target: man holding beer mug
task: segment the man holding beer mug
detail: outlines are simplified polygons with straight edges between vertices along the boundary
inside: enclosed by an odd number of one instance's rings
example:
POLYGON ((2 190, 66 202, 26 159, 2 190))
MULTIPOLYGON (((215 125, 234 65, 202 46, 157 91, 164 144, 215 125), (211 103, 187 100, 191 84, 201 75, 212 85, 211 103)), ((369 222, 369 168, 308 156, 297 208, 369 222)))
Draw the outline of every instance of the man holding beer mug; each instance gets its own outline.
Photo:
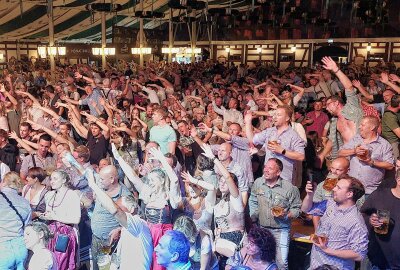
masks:
POLYGON ((378 119, 373 116, 366 116, 362 118, 359 128, 359 133, 339 149, 338 155, 344 157, 349 157, 350 161, 350 166, 349 175, 358 179, 362 182, 365 188, 366 197, 374 191, 379 185, 383 179, 385 174, 385 170, 392 170, 394 166, 393 150, 390 143, 379 135, 377 131, 380 124, 378 119))
POLYGON ((287 180, 282 179, 280 175, 283 169, 283 163, 277 158, 270 158, 264 166, 263 176, 255 180, 251 190, 251 194, 249 200, 250 215, 254 223, 257 223, 260 227, 269 229, 276 239, 277 245, 276 263, 280 269, 287 269, 288 265, 288 258, 290 234, 291 223, 291 219, 297 217, 300 213, 300 208, 301 202, 298 188, 292 184, 287 180))
MULTIPOLYGON (((368 231, 363 219, 356 206, 356 201, 363 196, 365 192, 362 183, 358 180, 347 175, 340 177, 333 191, 333 200, 328 198, 325 212, 321 218, 313 241, 313 246, 311 256, 311 265, 310 269, 314 269, 324 264, 332 265, 344 270, 352 270, 355 266, 355 261, 360 261, 367 255, 368 241, 368 231)), ((307 194, 303 201, 301 210, 307 213, 314 208, 320 203, 312 203, 314 193, 312 183, 308 182, 306 186, 306 190, 307 194)))
POLYGON ((361 210, 369 229, 369 244, 368 257, 369 261, 365 263, 371 264, 365 269, 400 269, 400 251, 399 247, 400 239, 400 231, 399 227, 400 221, 400 171, 397 171, 396 176, 396 186, 393 188, 378 189, 371 194, 366 201, 361 210))

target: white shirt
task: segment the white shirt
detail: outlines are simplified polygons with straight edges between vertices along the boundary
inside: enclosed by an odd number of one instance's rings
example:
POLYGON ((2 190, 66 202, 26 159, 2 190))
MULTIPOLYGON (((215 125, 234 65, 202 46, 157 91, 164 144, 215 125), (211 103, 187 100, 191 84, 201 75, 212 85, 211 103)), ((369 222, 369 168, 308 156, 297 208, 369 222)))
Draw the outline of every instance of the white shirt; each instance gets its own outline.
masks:
POLYGON ((142 90, 148 94, 148 97, 151 103, 155 103, 160 104, 160 101, 158 96, 155 90, 149 88, 143 87, 142 86, 142 90))
POLYGON ((150 269, 152 261, 153 247, 151 234, 146 222, 137 215, 127 214, 127 229, 122 228, 120 240, 119 240, 117 253, 120 255, 120 270, 128 270, 132 269, 139 270, 145 270, 150 269))

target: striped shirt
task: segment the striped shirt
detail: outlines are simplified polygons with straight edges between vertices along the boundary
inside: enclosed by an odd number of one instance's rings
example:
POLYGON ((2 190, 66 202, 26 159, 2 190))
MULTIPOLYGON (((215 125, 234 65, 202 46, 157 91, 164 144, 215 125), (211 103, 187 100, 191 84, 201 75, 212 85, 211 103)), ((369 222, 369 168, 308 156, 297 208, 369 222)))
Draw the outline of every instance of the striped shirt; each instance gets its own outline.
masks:
MULTIPOLYGON (((354 205, 346 209, 339 209, 339 205, 329 198, 327 204, 327 209, 320 220, 317 230, 317 234, 325 233, 328 237, 327 247, 328 247, 334 250, 351 250, 358 254, 363 258, 366 256, 368 248, 368 231, 362 216, 354 205)), ((354 269, 354 261, 350 259, 344 259, 326 254, 323 250, 313 244, 311 256, 311 265, 310 269, 314 269, 324 264, 332 265, 344 270, 354 269)))

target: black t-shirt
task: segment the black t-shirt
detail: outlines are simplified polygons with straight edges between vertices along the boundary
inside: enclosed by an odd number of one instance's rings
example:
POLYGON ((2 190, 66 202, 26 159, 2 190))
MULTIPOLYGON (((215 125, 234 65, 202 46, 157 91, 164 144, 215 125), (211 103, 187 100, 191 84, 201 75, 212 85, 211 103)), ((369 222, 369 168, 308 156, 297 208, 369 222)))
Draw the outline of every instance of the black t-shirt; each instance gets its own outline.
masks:
POLYGON ((369 229, 369 237, 368 256, 370 261, 381 269, 400 269, 400 250, 399 246, 400 240, 400 199, 396 197, 392 194, 391 189, 378 189, 370 195, 362 207, 361 210, 365 218, 366 223, 369 229), (373 228, 369 223, 369 217, 372 213, 376 213, 377 209, 382 210, 390 210, 390 221, 388 234, 384 235, 376 234, 373 228))
POLYGON ((373 94, 373 99, 372 103, 384 103, 384 101, 383 94, 375 94, 374 96, 373 94))
POLYGON ((109 141, 108 139, 107 141, 103 135, 97 138, 95 138, 89 129, 87 139, 87 147, 89 148, 90 152, 90 164, 96 164, 98 165, 100 160, 106 157, 108 149, 109 141))

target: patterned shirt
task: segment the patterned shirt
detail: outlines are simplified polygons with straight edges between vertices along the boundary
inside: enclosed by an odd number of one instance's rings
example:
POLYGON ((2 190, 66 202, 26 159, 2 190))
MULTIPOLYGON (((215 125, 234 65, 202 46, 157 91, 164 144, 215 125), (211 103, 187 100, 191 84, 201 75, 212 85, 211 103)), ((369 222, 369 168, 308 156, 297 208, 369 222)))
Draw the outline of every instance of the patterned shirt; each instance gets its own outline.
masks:
MULTIPOLYGON (((340 209, 338 205, 334 201, 329 199, 327 203, 327 209, 319 222, 317 233, 325 233, 328 237, 327 247, 328 247, 334 250, 351 250, 358 254, 363 258, 366 256, 368 247, 368 231, 362 216, 358 211, 355 205, 345 209, 340 209)), ((326 253, 317 246, 313 245, 311 256, 311 265, 310 269, 314 269, 324 264, 335 266, 342 270, 350 270, 354 269, 354 261, 350 259, 344 259, 326 254, 326 253)))
POLYGON ((272 215, 271 210, 274 203, 278 200, 283 201, 286 210, 291 213, 292 217, 297 217, 300 213, 301 200, 298 188, 293 185, 289 182, 280 178, 275 185, 271 187, 266 184, 264 177, 257 178, 252 187, 249 202, 250 215, 253 220, 259 219, 258 220, 260 226, 272 228, 290 228, 291 223, 289 218, 277 218, 272 215))
MULTIPOLYGON (((371 194, 379 185, 383 179, 385 172, 385 170, 368 164, 359 160, 356 155, 350 156, 350 166, 349 175, 358 179, 362 182, 365 188, 366 194, 371 194)), ((365 145, 362 137, 358 134, 350 140, 347 144, 343 145, 342 149, 354 149, 358 145, 362 145, 367 147, 371 154, 371 159, 375 161, 379 161, 386 162, 393 164, 394 160, 392 147, 389 142, 384 139, 378 135, 376 139, 368 144, 365 145)))
POLYGON ((304 155, 305 142, 290 126, 279 135, 276 127, 268 128, 259 133, 254 135, 253 142, 254 145, 263 145, 266 153, 265 158, 265 163, 271 158, 276 158, 283 162, 283 170, 281 173, 281 178, 293 182, 295 179, 297 167, 295 166, 296 160, 290 159, 284 155, 273 152, 267 148, 268 141, 273 140, 277 141, 286 151, 292 151, 300 153, 304 155))

